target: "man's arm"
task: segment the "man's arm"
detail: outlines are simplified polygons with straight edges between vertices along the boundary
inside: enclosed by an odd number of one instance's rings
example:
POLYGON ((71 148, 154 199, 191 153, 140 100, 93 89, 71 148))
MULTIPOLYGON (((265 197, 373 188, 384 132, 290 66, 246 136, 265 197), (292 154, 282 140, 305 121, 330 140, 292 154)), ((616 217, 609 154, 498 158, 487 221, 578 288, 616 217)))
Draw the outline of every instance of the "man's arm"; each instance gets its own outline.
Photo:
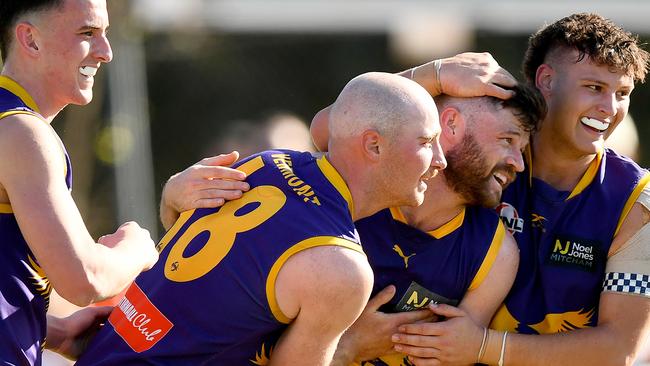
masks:
POLYGON ((479 325, 487 326, 498 308, 504 300, 512 285, 516 276, 519 262, 519 250, 516 241, 510 234, 506 233, 503 237, 503 239, 496 257, 488 273, 479 286, 467 292, 458 307, 465 310, 472 319, 479 325))
POLYGON ((281 311, 289 318, 294 319, 277 344, 272 353, 270 365, 307 365, 322 366, 330 364, 337 344, 342 333, 350 326, 363 310, 372 288, 373 276, 365 255, 350 249, 331 246, 322 246, 308 249, 293 255, 281 269, 276 282, 276 297, 281 311))
POLYGON ((486 327, 513 284, 517 271, 519 260, 518 247, 512 235, 506 234, 503 239, 496 257, 487 275, 478 287, 467 292, 458 308, 446 305, 432 306, 433 313, 447 317, 445 321, 434 323, 422 323, 400 327, 401 331, 412 332, 418 336, 406 336, 402 334, 395 334, 396 349, 411 356, 416 365, 424 365, 441 363, 447 365, 466 365, 476 362, 484 332, 483 327, 486 327), (415 344, 410 342, 411 337, 418 337, 415 344))
MULTIPOLYGON (((513 96, 513 91, 506 89, 517 84, 516 80, 507 70, 503 69, 489 53, 463 53, 452 57, 440 60, 440 71, 436 72, 433 61, 408 69, 397 74, 406 78, 410 78, 422 86, 434 97, 441 94, 459 97, 492 96, 502 99, 507 99, 513 96)), ((329 136, 328 125, 330 105, 316 114, 312 120, 310 130, 314 146, 321 151, 327 151, 327 143, 329 136)))
POLYGON ((396 290, 394 286, 388 286, 371 298, 360 316, 341 338, 337 346, 332 366, 347 366, 354 362, 358 362, 375 359, 379 357, 395 353, 391 336, 396 333, 400 325, 426 320, 431 320, 432 314, 428 310, 424 310, 396 313, 383 313, 377 309, 383 305, 389 302, 394 295, 396 290))
MULTIPOLYGON (((637 295, 612 292, 601 292, 599 306, 599 319, 597 327, 580 329, 565 333, 537 335, 508 334, 505 347, 505 364, 538 366, 549 365, 631 365, 650 331, 650 298, 637 295)), ((439 334, 441 330, 421 327, 420 325, 409 325, 401 328, 403 333, 397 336, 404 352, 423 359, 417 359, 416 365, 436 365, 437 361, 430 358, 441 357, 437 350, 445 347, 437 337, 430 336, 439 334)), ((643 226, 648 223, 648 210, 639 204, 635 204, 623 224, 612 246, 618 248, 643 226)), ((437 315, 453 317, 459 325, 453 330, 464 336, 475 336, 479 328, 465 313, 449 307, 442 306, 433 310, 437 315)), ((498 363, 503 332, 490 330, 490 340, 482 362, 493 365, 498 363)), ((473 350, 466 357, 472 356, 473 350)))
POLYGON ((167 231, 178 218, 181 212, 192 209, 218 207, 224 204, 226 200, 233 200, 241 197, 243 193, 249 189, 249 184, 243 181, 247 174, 228 167, 239 159, 239 152, 233 152, 203 159, 185 170, 170 177, 163 189, 160 206, 160 218, 163 226, 167 231))
POLYGON ((157 253, 148 232, 134 223, 124 224, 116 233, 102 238, 103 245, 95 243, 86 229, 80 214, 65 184, 65 163, 59 142, 50 127, 37 117, 29 115, 16 115, 5 118, 0 125, 0 177, 0 183, 7 195, 21 232, 52 285, 66 300, 81 306, 116 294, 127 286, 138 273, 151 267, 157 259, 157 253))
POLYGON ((88 307, 83 309, 79 310, 65 318, 59 318, 49 315, 47 317, 47 337, 46 348, 58 353, 70 359, 75 360, 85 349, 92 336, 99 330, 101 325, 107 318, 114 307, 88 307))

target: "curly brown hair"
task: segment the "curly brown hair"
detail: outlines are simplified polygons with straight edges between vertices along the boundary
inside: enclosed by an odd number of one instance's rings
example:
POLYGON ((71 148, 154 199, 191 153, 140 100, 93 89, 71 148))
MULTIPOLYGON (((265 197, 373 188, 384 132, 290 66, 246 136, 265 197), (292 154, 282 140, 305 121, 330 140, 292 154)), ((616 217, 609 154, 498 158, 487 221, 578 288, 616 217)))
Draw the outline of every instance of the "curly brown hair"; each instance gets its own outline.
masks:
POLYGON ((634 82, 644 82, 648 69, 649 55, 639 42, 638 37, 624 30, 608 19, 593 13, 577 13, 561 19, 540 29, 530 37, 523 64, 524 75, 528 81, 534 85, 537 70, 540 65, 544 63, 548 54, 559 47, 567 47, 576 50, 580 53, 576 62, 581 61, 586 55, 598 64, 605 65, 624 72, 634 78, 634 82))

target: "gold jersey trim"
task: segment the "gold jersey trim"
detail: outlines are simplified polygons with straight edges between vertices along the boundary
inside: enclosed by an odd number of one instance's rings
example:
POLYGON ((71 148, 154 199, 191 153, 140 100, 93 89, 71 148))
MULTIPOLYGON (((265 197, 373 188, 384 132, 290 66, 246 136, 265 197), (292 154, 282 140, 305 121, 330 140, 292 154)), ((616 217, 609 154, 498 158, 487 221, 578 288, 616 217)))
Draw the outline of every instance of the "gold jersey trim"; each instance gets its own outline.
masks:
POLYGON ((620 217, 615 231, 614 236, 616 236, 620 229, 627 216, 631 210, 634 204, 637 200, 643 191, 650 182, 650 173, 646 173, 640 180, 636 187, 629 197, 623 209, 622 213, 620 217))
POLYGON ((40 113, 39 109, 37 105, 29 93, 21 86, 16 82, 10 78, 6 76, 0 76, 0 88, 6 89, 20 98, 29 108, 38 113, 40 113))
POLYGON ((280 322, 288 325, 292 320, 283 313, 280 308, 275 295, 275 285, 279 272, 288 259, 293 255, 304 250, 320 246, 341 246, 358 252, 364 254, 360 244, 339 237, 323 236, 309 238, 299 242, 286 250, 276 261, 272 267, 267 278, 266 287, 266 292, 268 303, 274 317, 280 322))
POLYGON ((13 211, 11 205, 7 203, 0 203, 0 214, 9 214, 13 213, 13 211))
POLYGON ((505 234, 505 229, 503 224, 499 219, 498 225, 490 246, 483 261, 470 285, 468 289, 470 291, 475 289, 479 287, 487 276, 490 270, 493 266, 502 245, 505 234))
MULTIPOLYGON (((604 149, 601 148, 597 153, 595 158, 590 163, 586 171, 583 175, 578 183, 571 192, 565 201, 570 199, 578 195, 588 187, 598 173, 604 154, 604 149)), ((532 150, 529 143, 524 152, 524 157, 528 165, 529 171, 529 186, 532 186, 533 171, 533 167, 532 150)))
POLYGON ((347 185, 344 180, 341 176, 331 164, 328 160, 324 154, 322 157, 317 160, 318 167, 319 167, 325 176, 347 202, 350 213, 353 218, 354 216, 354 206, 352 196, 350 191, 347 185))
MULTIPOLYGON (((464 221, 466 211, 464 207, 460 213, 453 218, 449 221, 438 228, 427 232, 430 235, 436 239, 440 239, 448 235, 456 230, 461 227, 464 221)), ((407 221, 403 213, 399 207, 392 207, 388 210, 390 210, 392 218, 397 221, 401 222, 407 225, 411 225, 407 221)))
POLYGON ((590 164, 587 170, 582 177, 578 183, 574 188, 570 194, 566 199, 566 201, 576 196, 589 186, 597 174, 599 170, 604 154, 604 150, 600 149, 597 153, 596 157, 590 164))

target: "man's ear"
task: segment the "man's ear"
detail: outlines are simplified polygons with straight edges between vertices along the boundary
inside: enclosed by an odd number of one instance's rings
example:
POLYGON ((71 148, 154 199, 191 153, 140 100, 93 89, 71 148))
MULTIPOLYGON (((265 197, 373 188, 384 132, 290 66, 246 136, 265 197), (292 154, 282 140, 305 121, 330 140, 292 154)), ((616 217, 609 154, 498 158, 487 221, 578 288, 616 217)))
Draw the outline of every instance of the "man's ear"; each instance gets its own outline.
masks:
POLYGON ((554 79, 556 75, 556 71, 550 65, 546 64, 541 64, 536 71, 535 84, 542 94, 546 96, 550 94, 553 84, 554 79))
POLYGON ((459 110, 456 107, 450 106, 442 110, 440 114, 440 123, 442 131, 441 134, 441 140, 445 142, 448 146, 452 146, 461 141, 465 133, 466 125, 466 120, 459 110))
POLYGON ((382 145, 384 141, 381 135, 375 130, 371 129, 363 132, 361 138, 362 146, 364 154, 369 160, 374 161, 378 161, 380 158, 380 154, 384 152, 382 145))
POLYGON ((38 55, 39 49, 37 42, 38 34, 38 30, 31 24, 24 21, 17 24, 15 28, 15 47, 20 48, 24 52, 32 56, 38 55))

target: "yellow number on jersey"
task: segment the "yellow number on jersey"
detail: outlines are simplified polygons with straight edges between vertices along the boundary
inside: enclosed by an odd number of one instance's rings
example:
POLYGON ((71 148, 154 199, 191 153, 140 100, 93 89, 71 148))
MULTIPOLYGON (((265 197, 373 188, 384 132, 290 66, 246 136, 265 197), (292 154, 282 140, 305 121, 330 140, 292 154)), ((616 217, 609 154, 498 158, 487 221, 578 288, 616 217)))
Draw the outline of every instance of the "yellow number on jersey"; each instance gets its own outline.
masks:
MULTIPOLYGON (((240 199, 228 202, 217 212, 203 217, 192 223, 178 239, 171 249, 165 264, 165 277, 176 282, 185 282, 197 279, 211 271, 229 252, 233 247, 237 234, 248 231, 262 224, 278 212, 286 202, 286 196, 279 188, 269 185, 256 187, 243 195, 240 199), (198 236, 206 231, 209 237, 203 247, 193 255, 186 258, 183 254, 190 243, 198 236), (256 203, 260 204, 249 212, 242 215, 234 215, 244 206, 256 203)), ((176 229, 172 228, 170 232, 178 231, 192 214, 184 213, 175 225, 176 229)), ((243 165, 239 168, 243 168, 250 163, 255 165, 253 172, 263 166, 262 158, 256 158, 243 165)), ((172 236, 164 235, 169 239, 176 235, 173 232, 172 236)))

